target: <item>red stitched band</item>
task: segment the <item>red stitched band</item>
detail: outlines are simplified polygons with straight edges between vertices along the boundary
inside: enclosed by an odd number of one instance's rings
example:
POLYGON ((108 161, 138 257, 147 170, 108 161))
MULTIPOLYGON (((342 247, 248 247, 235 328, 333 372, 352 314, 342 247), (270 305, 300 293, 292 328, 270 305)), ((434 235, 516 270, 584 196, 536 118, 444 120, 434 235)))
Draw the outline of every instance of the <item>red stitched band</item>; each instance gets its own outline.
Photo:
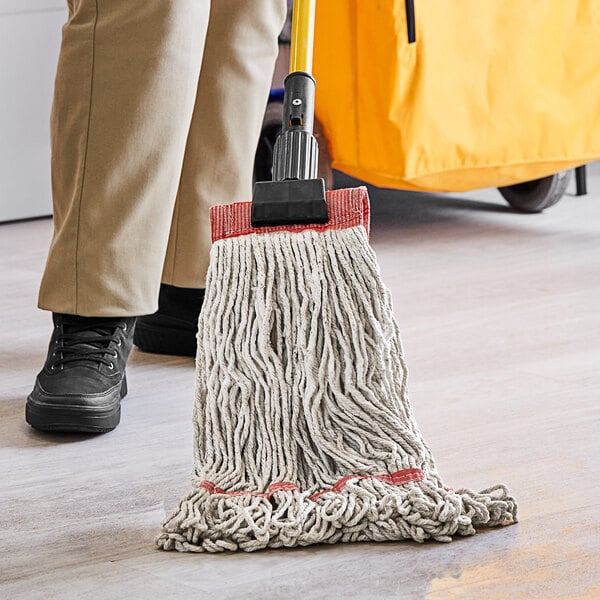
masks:
POLYGON ((323 490, 316 493, 311 496, 310 499, 314 500, 323 494, 331 491, 338 493, 344 488, 349 480, 354 479, 364 479, 371 478, 395 485, 401 485, 405 483, 424 480, 424 473, 419 469, 405 469, 389 474, 370 476, 348 475, 337 481, 335 485, 330 489, 323 490))
POLYGON ((366 187, 358 187, 326 192, 329 217, 329 223, 322 224, 274 226, 255 228, 251 227, 251 202, 239 202, 226 205, 213 206, 210 211, 212 234, 212 241, 252 234, 281 232, 283 231, 296 233, 307 230, 322 231, 334 229, 344 229, 361 225, 369 232, 369 202, 366 187))
MULTIPOLYGON (((323 494, 330 492, 340 493, 351 479, 375 479, 395 485, 401 485, 410 482, 420 481, 424 479, 424 475, 421 469, 415 468, 400 470, 390 474, 373 475, 347 475, 336 482, 332 488, 320 491, 310 496, 310 500, 315 500, 323 494)), ((290 482, 285 481, 274 483, 268 486, 267 492, 261 492, 248 490, 232 491, 226 491, 218 487, 212 482, 208 480, 204 480, 200 482, 199 487, 205 489, 211 494, 216 493, 236 496, 248 494, 269 499, 275 492, 284 491, 298 490, 298 486, 290 482)))

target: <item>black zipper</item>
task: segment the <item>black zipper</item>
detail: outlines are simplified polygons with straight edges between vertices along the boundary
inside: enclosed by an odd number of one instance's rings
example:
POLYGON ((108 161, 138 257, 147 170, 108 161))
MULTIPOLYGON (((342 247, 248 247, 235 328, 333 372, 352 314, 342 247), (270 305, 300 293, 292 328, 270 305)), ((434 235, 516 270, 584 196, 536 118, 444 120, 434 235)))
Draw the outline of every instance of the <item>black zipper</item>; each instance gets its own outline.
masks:
POLYGON ((405 7, 406 13, 407 27, 408 43, 414 43, 416 40, 415 12, 414 4, 414 0, 405 0, 405 7))

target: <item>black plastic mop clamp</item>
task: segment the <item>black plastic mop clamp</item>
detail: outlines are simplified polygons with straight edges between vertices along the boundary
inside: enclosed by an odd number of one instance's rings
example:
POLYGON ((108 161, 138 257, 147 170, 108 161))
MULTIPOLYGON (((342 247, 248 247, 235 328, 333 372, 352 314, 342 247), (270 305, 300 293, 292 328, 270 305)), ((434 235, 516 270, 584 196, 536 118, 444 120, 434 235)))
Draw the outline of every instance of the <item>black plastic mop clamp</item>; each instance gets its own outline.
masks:
POLYGON ((251 221, 253 227, 319 223, 327 223, 329 219, 326 204, 324 179, 317 178, 318 158, 318 143, 313 135, 315 82, 310 74, 298 71, 287 76, 285 83, 282 131, 275 142, 273 162, 273 182, 255 182, 252 204, 251 221))

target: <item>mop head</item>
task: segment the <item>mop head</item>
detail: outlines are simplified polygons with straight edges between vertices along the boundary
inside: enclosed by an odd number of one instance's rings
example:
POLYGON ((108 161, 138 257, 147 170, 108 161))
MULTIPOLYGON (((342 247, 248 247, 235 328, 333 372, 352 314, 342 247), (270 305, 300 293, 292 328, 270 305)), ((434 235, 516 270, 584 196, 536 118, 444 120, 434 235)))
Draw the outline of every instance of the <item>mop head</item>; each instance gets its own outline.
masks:
POLYGON ((196 398, 193 419, 195 431, 193 487, 165 522, 156 543, 161 549, 198 552, 245 551, 321 543, 412 539, 418 542, 430 539, 449 543, 454 535, 472 535, 477 527, 503 525, 516 522, 516 503, 502 484, 479 492, 445 488, 411 411, 406 388, 407 372, 389 290, 383 285, 374 253, 368 243, 369 205, 365 187, 329 192, 327 199, 330 222, 324 225, 268 227, 255 230, 250 225, 250 202, 212 208, 213 239, 205 300, 199 319, 196 398))

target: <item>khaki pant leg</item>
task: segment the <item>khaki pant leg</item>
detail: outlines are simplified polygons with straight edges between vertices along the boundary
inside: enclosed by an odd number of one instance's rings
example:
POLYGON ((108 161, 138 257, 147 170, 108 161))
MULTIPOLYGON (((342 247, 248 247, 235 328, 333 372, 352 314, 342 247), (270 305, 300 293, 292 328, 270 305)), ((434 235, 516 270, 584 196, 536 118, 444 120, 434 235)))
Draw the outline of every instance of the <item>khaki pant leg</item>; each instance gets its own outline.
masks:
POLYGON ((51 122, 53 191, 55 231, 41 287, 38 306, 52 311, 91 316, 140 315, 155 311, 174 204, 195 100, 208 20, 209 0, 69 0, 69 19, 64 27, 51 122))
POLYGON ((284 24, 287 7, 286 0, 213 0, 195 108, 188 140, 163 274, 163 282, 183 287, 204 287, 211 241, 209 215, 209 206, 251 199, 253 163, 278 50, 277 38, 284 24))

